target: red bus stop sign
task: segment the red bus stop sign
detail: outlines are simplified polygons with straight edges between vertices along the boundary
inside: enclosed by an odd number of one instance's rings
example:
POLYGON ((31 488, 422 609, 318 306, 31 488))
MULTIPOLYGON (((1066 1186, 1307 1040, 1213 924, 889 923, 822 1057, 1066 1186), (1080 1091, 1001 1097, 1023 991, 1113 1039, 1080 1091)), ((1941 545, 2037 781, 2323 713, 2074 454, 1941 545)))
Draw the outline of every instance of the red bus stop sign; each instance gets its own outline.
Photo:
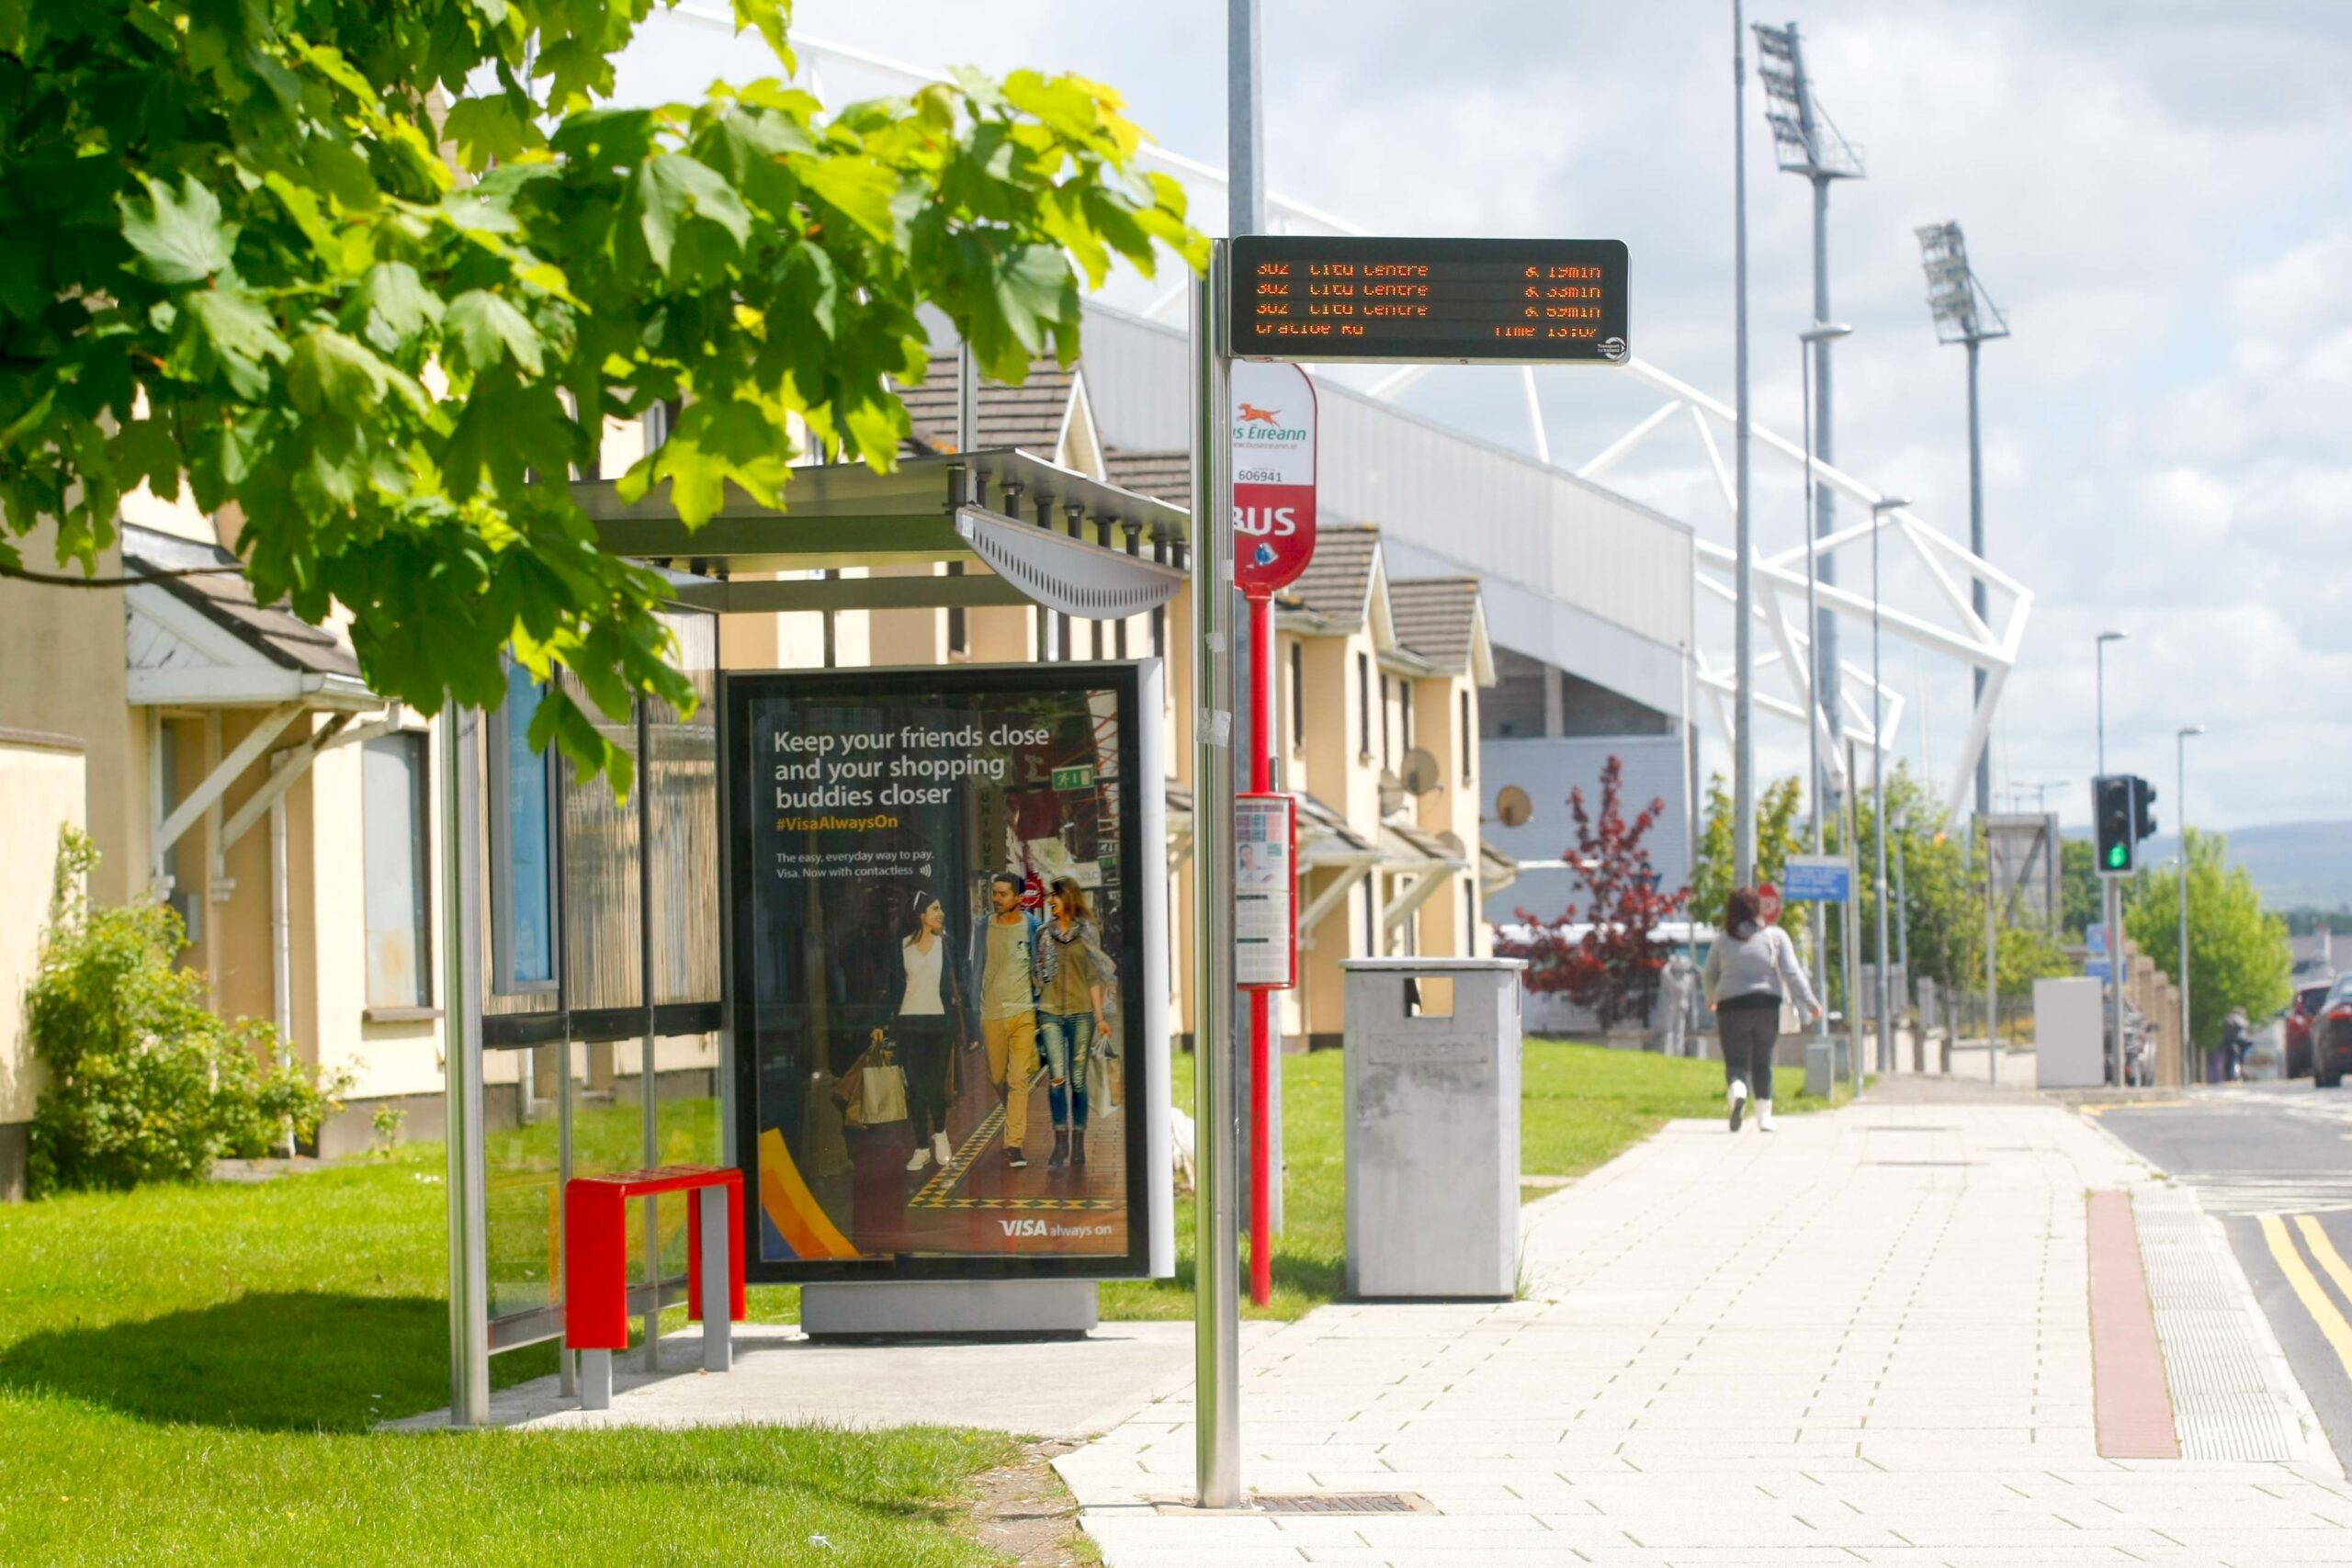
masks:
POLYGON ((1783 899, 1777 886, 1770 882, 1759 883, 1757 890, 1760 916, 1767 925, 1777 925, 1783 910, 1783 899))
POLYGON ((1296 364, 1244 362, 1232 365, 1230 423, 1234 482, 1235 568, 1238 583, 1250 598, 1264 598, 1295 580, 1312 558, 1316 542, 1317 401, 1308 376, 1296 364))

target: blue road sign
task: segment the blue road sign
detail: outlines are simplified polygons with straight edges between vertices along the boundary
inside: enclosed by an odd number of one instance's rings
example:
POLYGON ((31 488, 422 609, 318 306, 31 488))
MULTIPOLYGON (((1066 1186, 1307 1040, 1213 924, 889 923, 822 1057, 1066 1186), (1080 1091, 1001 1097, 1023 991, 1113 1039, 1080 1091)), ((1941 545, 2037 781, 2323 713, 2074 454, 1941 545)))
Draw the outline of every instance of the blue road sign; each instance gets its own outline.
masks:
POLYGON ((1853 870, 1849 862, 1836 856, 1792 855, 1787 858, 1780 886, 1783 903, 1817 902, 1844 903, 1853 897, 1853 870))
POLYGON ((2090 953, 2104 954, 2107 951, 2107 928, 2102 922, 2092 922, 2086 926, 2086 945, 2090 953))
MULTIPOLYGON (((2101 957, 2086 960, 2084 972, 2086 977, 2094 978, 2105 983, 2111 979, 2110 959, 2101 957)), ((2128 980, 2130 971, 2130 959, 2124 959, 2124 974, 2128 980)))

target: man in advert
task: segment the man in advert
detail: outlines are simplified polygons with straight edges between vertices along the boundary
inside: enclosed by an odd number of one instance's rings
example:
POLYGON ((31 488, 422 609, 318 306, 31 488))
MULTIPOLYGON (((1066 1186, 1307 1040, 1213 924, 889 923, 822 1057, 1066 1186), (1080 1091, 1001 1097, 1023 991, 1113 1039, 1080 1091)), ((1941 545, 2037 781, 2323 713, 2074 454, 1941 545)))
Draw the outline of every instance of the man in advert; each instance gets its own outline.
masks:
POLYGON ((1023 1151, 1031 1080, 1037 1062, 1036 996, 1034 984, 1035 919, 1022 907, 1019 880, 1011 873, 999 871, 989 884, 993 913, 986 927, 986 941, 979 945, 982 1027, 990 1079, 1006 1102, 1003 1138, 1008 1166, 1014 1168, 1027 1168, 1023 1151))

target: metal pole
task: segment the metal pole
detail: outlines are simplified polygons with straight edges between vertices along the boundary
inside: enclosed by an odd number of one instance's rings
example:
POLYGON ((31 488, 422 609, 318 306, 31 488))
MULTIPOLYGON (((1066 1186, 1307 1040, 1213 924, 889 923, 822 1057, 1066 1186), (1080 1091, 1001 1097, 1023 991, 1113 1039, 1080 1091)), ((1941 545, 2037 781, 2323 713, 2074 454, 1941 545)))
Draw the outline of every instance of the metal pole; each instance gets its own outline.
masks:
MULTIPOLYGON (((649 853, 652 839, 650 792, 652 776, 649 717, 644 698, 636 700, 637 768, 636 805, 639 931, 639 958, 642 1029, 640 1075, 642 1164, 649 1169, 659 1164, 658 1100, 654 971, 653 882, 649 853)), ((645 1371, 660 1371, 662 1254, 657 1198, 642 1201, 643 1258, 650 1297, 643 1321, 645 1371)), ((561 772, 560 765, 549 769, 560 813, 561 772)), ((825 624, 833 624, 830 611, 825 624)))
POLYGON ((1232 1507, 1239 1496, 1238 1453, 1238 1246, 1234 1210, 1238 1146, 1233 1081, 1233 847, 1235 763, 1233 694, 1235 635, 1230 442, 1224 438, 1229 399, 1228 364, 1222 337, 1229 280, 1229 245, 1220 240, 1214 248, 1207 276, 1196 290, 1193 325, 1196 379, 1193 415, 1194 513, 1191 586, 1193 615, 1194 951, 1193 1018, 1195 1022, 1197 1238, 1196 1291, 1196 1499, 1203 1507, 1232 1507))
POLYGON ((1746 210, 1744 88, 1745 85, 1744 22, 1742 0, 1733 0, 1734 39, 1736 353, 1736 521, 1734 809, 1735 886, 1751 886, 1755 878, 1756 849, 1754 758, 1752 541, 1750 521, 1750 422, 1747 326, 1747 253, 1746 210))
MULTIPOLYGON (((1813 444, 1812 367, 1807 350, 1815 345, 1801 342, 1800 369, 1804 413, 1807 623, 1810 662, 1807 698, 1809 814, 1811 818, 1812 852, 1818 856, 1824 850, 1824 782, 1820 749, 1823 717, 1820 649, 1820 613, 1818 605, 1815 524, 1817 489, 1813 444)), ((1812 907, 1815 991, 1823 1002, 1822 1016, 1815 1021, 1815 1039, 1826 1049, 1830 1049, 1827 1016, 1826 905, 1816 900, 1812 907)), ((1828 1075, 1834 1084, 1834 1055, 1828 1075)))
MULTIPOLYGON (((1907 894, 1905 874, 1905 824, 1898 824, 1894 842, 1895 886, 1894 904, 1897 937, 1898 966, 1905 981, 1904 1005, 1898 1008, 1898 1014, 1907 1012, 1912 992, 1907 941, 1907 894)), ((1914 1031, 1913 1071, 1917 1073, 1925 1073, 1925 1021, 1923 1018, 1914 1031)))
MULTIPOLYGON (((1272 997, 1261 990, 1234 995, 1236 1036, 1250 1041, 1248 1126, 1250 1167, 1250 1293, 1254 1303, 1262 1307, 1271 1300, 1271 1238, 1277 1203, 1272 1192, 1279 1158, 1278 1053, 1272 1049, 1272 997)), ((1228 234, 1261 233, 1266 228, 1260 8, 1259 0, 1228 0, 1228 234)), ((1237 735, 1249 737, 1250 789, 1272 789, 1272 606, 1265 602, 1251 602, 1250 636, 1235 648, 1234 721, 1237 735)), ((1229 409, 1220 409, 1215 438, 1225 442, 1229 409)))
MULTIPOLYGON (((1971 552, 1980 559, 1987 559, 1984 516, 1984 488, 1979 406, 1979 372, 1981 340, 1973 334, 1966 339, 1971 511, 1970 539, 1971 552)), ((1975 805, 1977 814, 1990 821, 1990 739, 1976 760, 1975 805)), ((1989 606, 1987 586, 1983 577, 1972 577, 1972 604, 1980 622, 1988 621, 1989 606)), ((1979 707, 1982 704, 1987 681, 1986 672, 1980 667, 1973 671, 1973 695, 1979 707)))
MULTIPOLYGON (((1853 1095, 1860 1098, 1863 1073, 1858 1021, 1860 1013, 1859 981, 1859 875, 1849 875, 1844 923, 1845 990, 1850 1077, 1853 1095)), ((1844 841, 1849 863, 1859 868, 1859 793, 1852 783, 1858 776, 1854 740, 1849 736, 1846 741, 1847 780, 1844 841)))
POLYGON ((2105 777, 2107 773, 2104 750, 2104 649, 2109 638, 2102 634, 2096 641, 2097 658, 2096 693, 2097 713, 2096 731, 2097 735, 2097 776, 2105 777))
POLYGON ((2100 874, 2100 886, 2108 897, 2108 1081, 2120 1089, 2124 1085, 2124 879, 2100 874))
POLYGON ((1888 965, 1889 929, 1886 806, 1883 776, 1884 752, 1881 659, 1880 559, 1884 514, 1874 507, 1871 517, 1871 620, 1874 846, 1875 855, 1875 970, 1874 1004, 1877 1031, 1877 1063, 1883 1075, 1894 1069, 1890 974, 1888 965))
POLYGON ((1994 840, 1990 815, 1980 814, 1979 820, 1983 824, 1986 884, 1985 1016, 1987 1032, 1989 1082, 1998 1085, 2000 1073, 2000 1050, 1997 1035, 1997 936, 1996 879, 1994 865, 1994 840))
POLYGON ((2186 810, 2185 771, 2186 740, 2198 729, 2185 728, 2177 732, 2177 785, 2176 807, 2182 823, 2179 889, 2178 934, 2179 1043, 2180 1083, 2185 1087, 2191 1081, 2188 1068, 2190 1032, 2189 928, 2189 881, 2191 852, 2186 810))
POLYGON ((490 1414, 486 1203, 480 985, 483 948, 481 920, 480 713, 452 705, 445 707, 438 728, 443 773, 443 829, 445 1071, 452 1427, 471 1427, 486 1424, 490 1414))

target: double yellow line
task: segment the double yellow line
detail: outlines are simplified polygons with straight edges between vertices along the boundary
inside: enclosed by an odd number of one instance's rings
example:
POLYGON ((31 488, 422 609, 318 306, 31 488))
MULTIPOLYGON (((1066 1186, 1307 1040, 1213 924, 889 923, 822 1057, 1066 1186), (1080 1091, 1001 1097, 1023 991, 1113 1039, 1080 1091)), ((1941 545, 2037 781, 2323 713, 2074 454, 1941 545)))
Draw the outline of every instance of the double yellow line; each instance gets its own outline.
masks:
MULTIPOLYGON (((2352 1325, 2299 1252, 2284 1216, 2264 1213, 2258 1218, 2269 1250, 2289 1284, 2336 1354, 2348 1377, 2352 1379, 2352 1325)), ((2352 1302, 2352 1266, 2347 1266, 2313 1216, 2293 1215, 2295 1228, 2319 1267, 2348 1302, 2352 1302)))

